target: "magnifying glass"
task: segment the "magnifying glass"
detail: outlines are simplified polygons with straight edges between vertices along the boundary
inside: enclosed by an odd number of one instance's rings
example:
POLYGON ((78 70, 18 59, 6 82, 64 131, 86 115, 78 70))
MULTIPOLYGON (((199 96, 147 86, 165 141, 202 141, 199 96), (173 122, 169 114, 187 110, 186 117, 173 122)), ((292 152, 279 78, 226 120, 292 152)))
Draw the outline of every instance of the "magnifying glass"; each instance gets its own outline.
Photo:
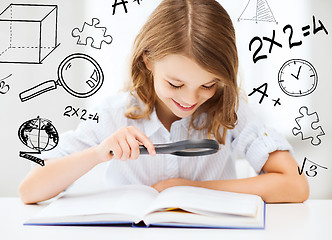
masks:
MULTIPOLYGON (((188 140, 180 141, 172 143, 164 144, 154 144, 156 152, 156 154, 169 154, 186 157, 207 155, 215 153, 219 150, 219 145, 217 141, 210 139, 195 139, 191 140, 188 140)), ((149 153, 145 146, 139 146, 140 154, 149 154, 149 153)), ((113 154, 112 150, 110 153, 113 154)))
POLYGON ((52 80, 46 81, 38 85, 24 91, 19 94, 19 96, 22 102, 29 100, 39 95, 52 90, 57 89, 57 86, 62 86, 67 92, 76 97, 81 98, 86 98, 92 95, 98 91, 101 87, 104 81, 104 77, 103 72, 99 64, 91 57, 85 54, 79 53, 75 53, 66 57, 60 64, 57 72, 58 80, 52 80), (82 74, 84 75, 78 78, 78 74, 82 74))

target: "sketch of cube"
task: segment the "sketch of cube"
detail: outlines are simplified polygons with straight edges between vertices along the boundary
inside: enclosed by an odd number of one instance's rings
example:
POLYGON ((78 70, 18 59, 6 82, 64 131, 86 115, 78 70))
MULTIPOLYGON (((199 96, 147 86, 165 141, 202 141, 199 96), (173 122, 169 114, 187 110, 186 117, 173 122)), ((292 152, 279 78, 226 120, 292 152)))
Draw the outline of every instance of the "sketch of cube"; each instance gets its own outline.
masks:
POLYGON ((18 4, 10 4, 0 15, 0 63, 40 63, 59 45, 57 42, 57 5, 18 4))

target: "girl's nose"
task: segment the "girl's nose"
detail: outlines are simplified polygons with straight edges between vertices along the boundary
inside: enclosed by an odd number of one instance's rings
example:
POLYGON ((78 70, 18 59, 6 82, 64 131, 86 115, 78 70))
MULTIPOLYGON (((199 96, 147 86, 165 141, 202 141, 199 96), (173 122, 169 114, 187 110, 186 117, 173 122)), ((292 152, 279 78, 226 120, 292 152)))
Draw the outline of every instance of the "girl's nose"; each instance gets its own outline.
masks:
POLYGON ((187 106, 191 106, 195 104, 196 104, 199 98, 198 92, 190 92, 183 96, 182 101, 183 99, 183 104, 185 104, 187 106))

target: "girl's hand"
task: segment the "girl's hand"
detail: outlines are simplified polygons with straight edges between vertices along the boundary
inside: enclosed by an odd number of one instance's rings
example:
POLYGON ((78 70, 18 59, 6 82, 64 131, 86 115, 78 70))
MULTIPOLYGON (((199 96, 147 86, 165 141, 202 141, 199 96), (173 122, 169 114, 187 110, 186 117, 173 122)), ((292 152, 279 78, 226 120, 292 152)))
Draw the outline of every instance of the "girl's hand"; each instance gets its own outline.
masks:
POLYGON ((120 159, 124 161, 130 159, 134 160, 138 158, 139 154, 139 145, 144 145, 147 149, 151 156, 155 156, 156 152, 154 146, 148 137, 134 126, 127 127, 122 127, 112 135, 106 139, 99 145, 97 147, 97 151, 99 155, 99 162, 104 162, 113 159, 120 159), (112 151, 113 155, 109 152, 112 151))
POLYGON ((202 187, 199 181, 194 181, 181 178, 171 178, 157 183, 151 186, 159 192, 160 192, 168 188, 175 186, 187 186, 202 187))

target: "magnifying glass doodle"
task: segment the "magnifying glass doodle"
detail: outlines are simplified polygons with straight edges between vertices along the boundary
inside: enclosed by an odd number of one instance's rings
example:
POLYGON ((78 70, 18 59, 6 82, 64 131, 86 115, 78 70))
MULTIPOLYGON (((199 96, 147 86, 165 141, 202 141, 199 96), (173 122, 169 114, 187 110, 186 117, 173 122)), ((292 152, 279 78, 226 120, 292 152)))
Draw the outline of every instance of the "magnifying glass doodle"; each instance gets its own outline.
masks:
POLYGON ((29 100, 39 95, 52 90, 57 89, 57 86, 62 86, 67 92, 76 97, 81 98, 85 98, 89 97, 98 91, 101 87, 104 81, 104 75, 102 70, 99 64, 91 57, 85 54, 79 53, 75 53, 66 57, 60 64, 57 71, 58 80, 49 80, 42 83, 24 91, 19 94, 19 96, 22 102, 29 100), (78 77, 78 74, 82 74, 82 77, 78 77))
MULTIPOLYGON (((154 144, 156 152, 156 154, 169 154, 186 157, 207 155, 215 153, 219 150, 219 145, 217 141, 210 139, 191 139, 193 140, 188 140, 180 141, 172 143, 164 144, 154 144)), ((145 146, 139 146, 140 154, 149 154, 149 153, 145 146)), ((113 154, 112 150, 110 153, 113 154)))

